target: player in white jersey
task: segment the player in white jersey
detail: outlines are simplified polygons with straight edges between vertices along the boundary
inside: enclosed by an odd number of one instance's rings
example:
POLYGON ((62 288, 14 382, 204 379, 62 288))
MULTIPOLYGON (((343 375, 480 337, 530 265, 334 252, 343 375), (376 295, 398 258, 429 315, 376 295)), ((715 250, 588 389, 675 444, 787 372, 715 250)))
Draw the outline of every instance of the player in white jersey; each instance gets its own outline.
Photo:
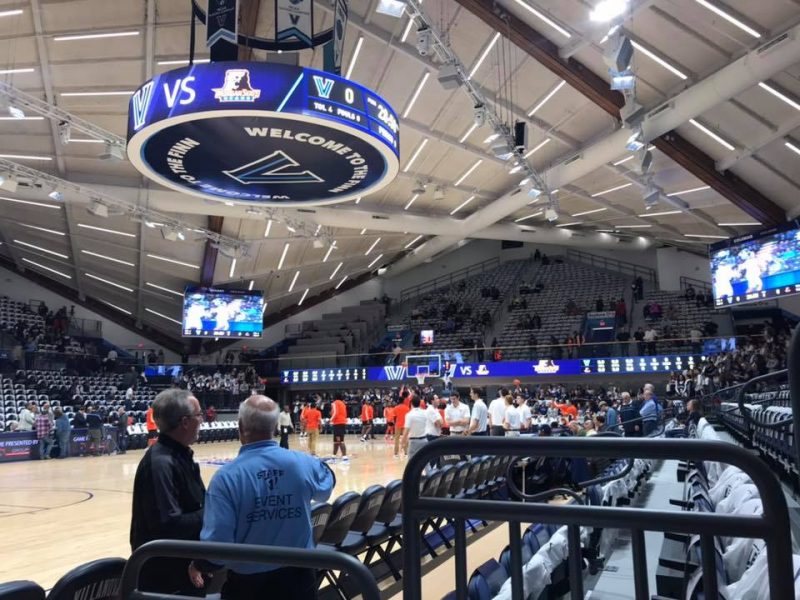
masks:
POLYGON ((206 308, 201 302, 197 302, 192 298, 190 298, 190 304, 186 311, 184 328, 187 329, 202 330, 203 328, 202 320, 206 313, 206 308))

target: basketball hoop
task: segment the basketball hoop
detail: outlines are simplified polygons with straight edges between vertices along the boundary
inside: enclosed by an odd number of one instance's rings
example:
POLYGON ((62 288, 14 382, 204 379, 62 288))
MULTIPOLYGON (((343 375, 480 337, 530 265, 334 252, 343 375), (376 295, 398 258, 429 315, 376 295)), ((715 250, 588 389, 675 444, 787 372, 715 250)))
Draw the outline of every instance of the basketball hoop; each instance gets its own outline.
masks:
POLYGON ((424 386, 424 383, 427 376, 427 374, 423 372, 424 373, 416 373, 415 377, 420 387, 424 386))

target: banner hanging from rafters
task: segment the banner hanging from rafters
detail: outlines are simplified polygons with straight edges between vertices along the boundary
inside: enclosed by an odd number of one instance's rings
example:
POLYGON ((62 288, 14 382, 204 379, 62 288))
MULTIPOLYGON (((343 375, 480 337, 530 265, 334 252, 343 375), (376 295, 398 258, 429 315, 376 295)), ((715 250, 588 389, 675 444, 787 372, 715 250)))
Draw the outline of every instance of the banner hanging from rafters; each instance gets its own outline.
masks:
POLYGON ((314 34, 313 23, 313 0, 275 0, 276 20, 276 41, 282 41, 295 39, 312 47, 314 34))

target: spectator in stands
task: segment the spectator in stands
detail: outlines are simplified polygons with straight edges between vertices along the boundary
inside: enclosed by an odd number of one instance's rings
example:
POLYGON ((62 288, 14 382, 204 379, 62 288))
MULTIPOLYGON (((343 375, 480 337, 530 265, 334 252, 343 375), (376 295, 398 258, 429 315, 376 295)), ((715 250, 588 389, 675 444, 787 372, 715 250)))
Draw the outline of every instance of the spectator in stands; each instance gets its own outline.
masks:
POLYGON ((611 404, 611 406, 605 401, 600 401, 599 408, 604 418, 605 430, 614 432, 618 432, 619 417, 618 419, 617 411, 611 404))
POLYGON ((603 312, 604 308, 604 302, 602 298, 598 296, 595 303, 595 310, 598 312, 603 312))
POLYGON ((490 402, 488 407, 489 431, 491 436, 505 436, 505 431, 504 424, 507 405, 505 398, 509 393, 505 388, 501 388, 498 392, 498 396, 490 402))
POLYGON ((465 434, 470 424, 470 409, 468 405, 460 402, 460 394, 455 390, 450 393, 450 403, 445 409, 445 415, 444 419, 449 426, 450 435, 461 435, 465 434))
POLYGON ((637 355, 641 356, 645 355, 645 351, 646 347, 644 339, 645 337, 645 333, 641 327, 639 327, 634 334, 633 337, 636 343, 637 355))
POLYGON ((20 412, 18 416, 18 431, 32 431, 35 429, 35 425, 37 408, 35 403, 31 402, 26 405, 20 412))
POLYGON ((333 431, 333 449, 332 453, 335 459, 337 452, 341 451, 342 461, 349 462, 346 449, 345 440, 347 417, 347 411, 341 392, 335 396, 334 402, 332 404, 330 421, 333 431))
POLYGON ((602 414, 596 414, 593 419, 594 429, 595 433, 600 433, 604 432, 608 430, 606 424, 606 417, 602 414))
POLYGON ((697 293, 695 297, 695 304, 696 308, 701 308, 705 306, 706 304, 706 297, 702 289, 701 291, 697 293))
POLYGON ((471 413, 471 420, 468 433, 469 435, 484 436, 488 434, 488 409, 485 403, 481 397, 478 389, 474 387, 470 389, 470 398, 473 402, 471 413))
MULTIPOLYGON (((203 523, 203 507, 205 503, 205 487, 190 447, 197 441, 203 415, 199 402, 189 391, 172 388, 159 393, 153 403, 154 418, 161 433, 156 443, 148 448, 138 466, 134 481, 132 515, 130 534, 131 549, 135 550, 143 544, 156 539, 173 539, 198 540, 203 523)), ((189 560, 177 558, 161 558, 145 563, 139 577, 138 590, 167 594, 200 595, 188 578, 189 560)))
POLYGON ((117 454, 125 454, 128 446, 128 430, 129 420, 128 415, 124 407, 120 406, 117 413, 117 454))
POLYGON ((689 333, 691 346, 691 350, 693 354, 700 354, 702 347, 702 333, 695 324, 693 325, 689 333))
POLYGON ((618 326, 625 326, 627 323, 627 307, 624 298, 620 298, 614 306, 615 316, 616 322, 618 326))
POLYGON ((646 351, 648 355, 657 355, 657 350, 656 343, 658 335, 652 324, 650 324, 647 329, 644 333, 643 340, 646 346, 646 351))
POLYGON ((637 422, 632 422, 639 417, 638 412, 632 402, 631 396, 629 392, 623 392, 621 395, 620 418, 624 433, 626 437, 635 437, 641 435, 641 428, 637 422))
POLYGON ((688 285, 685 291, 685 299, 689 301, 693 300, 695 296, 696 291, 692 284, 688 284, 688 285))
POLYGON ((630 332, 626 329, 620 329, 616 335, 616 339, 618 343, 618 351, 620 356, 629 356, 630 332))
POLYGON ((114 372, 117 366, 118 354, 114 348, 111 348, 108 352, 105 360, 104 361, 104 365, 107 371, 114 372))
MULTIPOLYGON (((270 398, 254 395, 243 402, 239 410, 239 426, 242 445, 239 454, 234 460, 217 471, 209 485, 200 536, 203 541, 303 548, 314 548, 310 510, 312 502, 324 502, 329 498, 335 484, 335 476, 325 463, 301 453, 278 448, 273 439, 278 417, 278 407, 270 398)), ((316 573, 313 569, 290 567, 271 568, 267 565, 239 563, 220 564, 206 561, 196 561, 189 565, 189 577, 198 590, 206 583, 202 574, 228 567, 226 581, 221 594, 223 599, 258 600, 267 597, 315 600, 318 583, 316 573)))
POLYGON ((217 412, 213 404, 209 405, 205 412, 205 421, 209 423, 214 423, 217 419, 217 412))
POLYGON ((72 427, 78 429, 83 429, 87 428, 86 414, 85 410, 83 406, 79 406, 72 420, 72 427))
POLYGON ((70 451, 70 439, 71 427, 67 416, 59 406, 54 409, 54 416, 55 436, 58 442, 59 450, 58 458, 68 458, 70 451))
POLYGON ((635 301, 641 301, 643 298, 643 281, 641 276, 637 276, 634 280, 631 287, 633 292, 635 301))
POLYGON ((639 416, 642 417, 642 430, 644 436, 648 436, 656 430, 659 416, 661 411, 660 405, 657 402, 652 389, 647 389, 644 393, 644 402, 642 407, 639 412, 639 416))
POLYGON ((51 416, 49 413, 49 405, 45 404, 35 418, 35 424, 36 436, 38 441, 39 457, 40 460, 50 459, 50 453, 54 444, 53 433, 53 424, 51 416))
POLYGON ((88 430, 89 444, 89 453, 93 456, 97 456, 103 453, 103 420, 95 406, 88 406, 86 412, 86 422, 88 430))
POLYGON ((289 411, 289 405, 285 404, 278 416, 278 430, 280 434, 280 447, 289 450, 289 436, 293 429, 291 415, 289 411))

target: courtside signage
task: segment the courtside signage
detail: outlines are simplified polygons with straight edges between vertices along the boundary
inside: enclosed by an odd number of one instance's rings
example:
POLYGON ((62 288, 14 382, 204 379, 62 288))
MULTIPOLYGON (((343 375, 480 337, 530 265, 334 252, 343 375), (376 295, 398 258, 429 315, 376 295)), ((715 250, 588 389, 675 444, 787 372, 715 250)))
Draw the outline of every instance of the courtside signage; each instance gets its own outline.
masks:
POLYGON ((351 200, 383 188, 395 178, 399 165, 399 126, 397 116, 387 102, 369 89, 330 73, 281 64, 222 62, 189 66, 164 73, 143 84, 129 100, 128 155, 132 164, 149 178, 169 188, 206 199, 245 204, 288 206, 331 204, 351 200))

